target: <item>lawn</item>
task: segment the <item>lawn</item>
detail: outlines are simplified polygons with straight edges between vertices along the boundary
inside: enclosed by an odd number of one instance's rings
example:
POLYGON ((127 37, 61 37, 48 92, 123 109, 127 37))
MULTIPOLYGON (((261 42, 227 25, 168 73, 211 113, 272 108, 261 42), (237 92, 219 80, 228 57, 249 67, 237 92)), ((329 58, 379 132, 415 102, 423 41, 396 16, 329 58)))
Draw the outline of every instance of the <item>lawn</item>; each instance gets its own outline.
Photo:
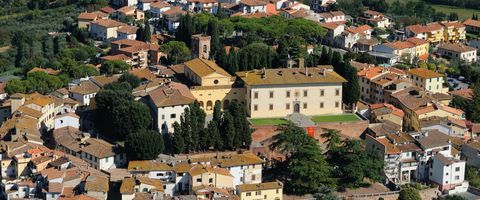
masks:
MULTIPOLYGON (((433 4, 426 2, 425 3, 432 6, 436 11, 440 11, 448 15, 448 14, 452 12, 456 12, 459 16, 460 19, 463 20, 469 18, 471 18, 473 13, 480 14, 480 10, 471 9, 458 7, 442 5, 437 4, 433 4)), ((397 0, 386 0, 387 3, 391 4, 397 0)), ((416 1, 421 1, 419 0, 413 0, 416 1)))
POLYGON ((312 117, 312 121, 317 122, 346 122, 359 121, 360 119, 354 114, 343 114, 339 115, 328 115, 314 116, 312 117))
POLYGON ((250 121, 252 124, 253 125, 276 125, 287 124, 288 122, 288 121, 282 118, 258 118, 254 119, 250 119, 250 121))

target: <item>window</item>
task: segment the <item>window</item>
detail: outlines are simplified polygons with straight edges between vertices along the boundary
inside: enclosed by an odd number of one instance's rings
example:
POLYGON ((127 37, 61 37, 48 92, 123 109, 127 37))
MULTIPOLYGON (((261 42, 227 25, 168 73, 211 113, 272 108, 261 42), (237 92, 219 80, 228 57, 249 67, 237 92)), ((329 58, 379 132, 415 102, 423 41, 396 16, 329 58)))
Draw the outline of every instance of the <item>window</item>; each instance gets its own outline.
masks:
POLYGON ((148 192, 148 188, 143 188, 143 192, 148 192))
POLYGON ((213 183, 213 178, 210 178, 209 181, 209 183, 213 183))
POLYGON ((272 98, 274 97, 274 92, 272 91, 269 92, 269 97, 272 98))
POLYGON ((171 118, 173 119, 176 118, 176 114, 171 114, 170 117, 171 118))
POLYGON ((286 97, 289 98, 290 96, 290 91, 286 91, 286 97))
POLYGON ((196 182, 199 183, 197 182, 202 182, 202 179, 201 178, 197 178, 196 182))
POLYGON ((307 109, 307 103, 303 103, 303 109, 307 109))
POLYGON ((449 150, 449 146, 446 146, 441 149, 445 150, 449 150))
POLYGON ((251 196, 251 192, 248 192, 247 191, 246 196, 251 196))
POLYGON ((203 52, 206 53, 207 53, 207 48, 208 50, 207 45, 203 45, 203 52))
POLYGON ((338 108, 339 106, 339 102, 335 102, 335 107, 338 108))
POLYGON ((267 199, 267 195, 264 195, 264 199, 267 199))
POLYGON ((161 173, 158 173, 155 175, 159 176, 163 176, 165 174, 161 173))
POLYGON ((220 82, 218 80, 213 80, 215 81, 212 83, 217 84, 220 82))
POLYGON ((322 102, 320 102, 320 108, 324 108, 324 103, 322 102))
POLYGON ((276 194, 278 194, 279 193, 279 189, 276 189, 276 194))
MULTIPOLYGON (((340 92, 339 94, 340 90, 338 89, 336 89, 335 94, 335 96, 339 96, 340 92)), ((368 91, 367 90, 367 92, 368 92, 368 91)))
POLYGON ((303 96, 306 97, 308 96, 308 90, 304 90, 303 92, 303 96))
POLYGON ((273 110, 273 104, 269 104, 269 110, 273 110))
POLYGON ((459 176, 455 176, 455 180, 459 180, 461 178, 459 176))
POLYGON ((324 89, 320 90, 320 96, 322 96, 322 98, 325 94, 324 90, 322 90, 324 89))
POLYGON ((105 162, 109 162, 109 157, 106 157, 105 160, 105 162))
POLYGON ((258 99, 258 92, 254 92, 254 99, 258 99))
POLYGON ((257 191, 255 192, 257 196, 260 195, 261 195, 261 191, 257 191))
POLYGON ((258 109, 258 105, 255 104, 254 107, 254 111, 257 111, 258 109))
POLYGON ((290 108, 290 104, 288 103, 286 103, 286 110, 289 110, 290 108))
POLYGON ((164 120, 165 119, 165 115, 162 114, 161 119, 164 120))
POLYGON ((460 167, 456 167, 455 170, 456 172, 460 171, 460 167))
POLYGON ((255 181, 256 179, 256 175, 252 175, 252 178, 251 176, 252 181, 255 181))

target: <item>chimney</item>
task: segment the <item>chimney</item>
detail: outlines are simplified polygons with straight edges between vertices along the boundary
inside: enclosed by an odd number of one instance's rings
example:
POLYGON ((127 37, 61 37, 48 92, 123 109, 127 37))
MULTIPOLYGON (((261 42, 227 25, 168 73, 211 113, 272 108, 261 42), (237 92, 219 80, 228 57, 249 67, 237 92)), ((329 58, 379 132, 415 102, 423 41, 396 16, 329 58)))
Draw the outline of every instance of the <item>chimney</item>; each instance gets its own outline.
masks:
POLYGON ((298 67, 301 68, 305 67, 304 64, 304 58, 299 58, 298 61, 298 67))
POLYGON ((266 78, 266 71, 264 66, 261 71, 261 78, 264 79, 266 78))

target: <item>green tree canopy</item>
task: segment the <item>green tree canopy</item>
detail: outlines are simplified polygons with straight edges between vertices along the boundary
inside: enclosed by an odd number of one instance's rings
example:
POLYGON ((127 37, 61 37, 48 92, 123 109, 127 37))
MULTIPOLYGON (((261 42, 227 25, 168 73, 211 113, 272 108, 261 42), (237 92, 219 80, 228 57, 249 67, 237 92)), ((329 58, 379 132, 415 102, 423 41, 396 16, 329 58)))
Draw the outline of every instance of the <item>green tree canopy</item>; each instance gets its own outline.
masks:
POLYGON ((131 68, 131 65, 128 64, 124 61, 105 61, 100 68, 100 72, 106 74, 117 74, 125 72, 131 68))
POLYGON ((139 86, 141 81, 138 77, 134 75, 129 73, 124 73, 118 80, 118 82, 126 82, 132 87, 130 88, 135 88, 139 86))
POLYGON ((125 145, 126 151, 128 156, 130 160, 147 160, 156 159, 159 154, 163 152, 164 148, 164 143, 163 138, 161 134, 155 131, 142 129, 137 132, 129 134, 126 138, 125 145))
POLYGON ((412 187, 408 187, 401 190, 399 196, 399 200, 421 200, 421 197, 417 189, 416 189, 412 187))
POLYGON ((321 186, 326 186, 331 187, 335 185, 335 181, 331 177, 332 168, 330 166, 325 160, 318 144, 316 140, 308 136, 303 129, 296 126, 290 123, 291 124, 282 125, 278 127, 281 132, 273 137, 273 142, 270 148, 281 152, 286 153, 287 157, 285 161, 277 164, 275 169, 276 173, 275 176, 281 180, 286 184, 285 188, 287 192, 302 195, 308 193, 316 193, 321 186))
POLYGON ((190 59, 190 51, 186 44, 184 42, 178 41, 171 41, 162 45, 160 48, 161 51, 166 53, 167 55, 166 61, 165 59, 166 64, 175 64, 182 63, 190 59))

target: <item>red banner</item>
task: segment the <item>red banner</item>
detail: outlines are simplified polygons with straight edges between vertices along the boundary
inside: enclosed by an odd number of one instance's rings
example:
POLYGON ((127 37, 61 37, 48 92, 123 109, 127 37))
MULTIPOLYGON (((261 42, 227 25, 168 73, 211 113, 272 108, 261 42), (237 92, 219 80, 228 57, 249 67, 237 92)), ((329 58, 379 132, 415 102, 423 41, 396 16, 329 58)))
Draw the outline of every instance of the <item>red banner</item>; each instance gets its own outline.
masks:
POLYGON ((314 127, 308 127, 307 130, 308 135, 313 138, 314 138, 315 134, 315 130, 314 127))

